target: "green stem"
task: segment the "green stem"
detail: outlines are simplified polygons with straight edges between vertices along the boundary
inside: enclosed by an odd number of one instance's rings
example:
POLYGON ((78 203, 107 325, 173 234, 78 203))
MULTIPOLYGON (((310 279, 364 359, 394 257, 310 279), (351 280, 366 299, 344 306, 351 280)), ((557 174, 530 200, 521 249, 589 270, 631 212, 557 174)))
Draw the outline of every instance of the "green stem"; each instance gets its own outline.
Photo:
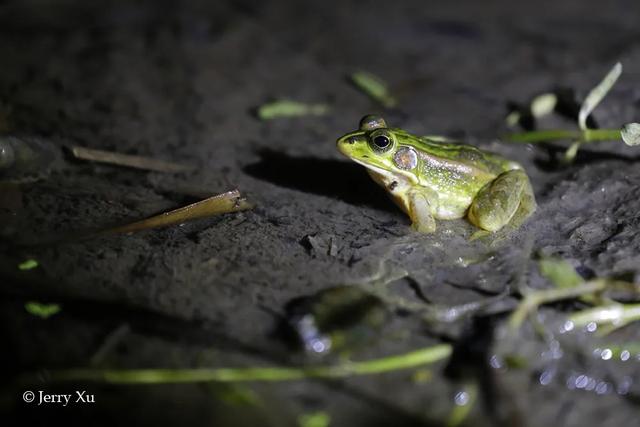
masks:
POLYGON ((508 323, 511 330, 515 330, 519 328, 524 321, 528 314, 535 310, 541 305, 567 299, 581 297, 585 295, 603 290, 608 283, 605 279, 596 279, 568 288, 558 288, 533 291, 525 295, 523 300, 515 311, 510 316, 508 323))
MULTIPOLYGON (((61 370, 49 372, 46 378, 51 381, 92 381, 116 384, 150 384, 173 383, 213 382, 274 381, 298 380, 308 378, 339 378, 352 376, 373 374, 411 368, 436 362, 449 356, 451 352, 451 346, 447 344, 440 344, 400 355, 381 358, 368 361, 347 363, 331 366, 304 367, 298 368, 274 367, 226 368, 162 369, 135 369, 127 370, 109 369, 105 370, 87 369, 77 369, 61 370)), ((31 383, 35 377, 29 376, 24 380, 31 383)))
POLYGON ((593 321, 599 325, 610 325, 610 328, 605 328, 603 334, 607 334, 612 331, 628 324, 632 322, 640 320, 640 304, 626 304, 614 303, 609 305, 591 308, 580 311, 572 315, 569 319, 577 326, 583 326, 593 321))
POLYGON ((588 129, 584 131, 576 130, 545 130, 517 133, 507 134, 504 138, 509 142, 532 143, 546 142, 554 140, 578 140, 581 142, 591 142, 617 140, 621 139, 621 131, 618 129, 588 129))

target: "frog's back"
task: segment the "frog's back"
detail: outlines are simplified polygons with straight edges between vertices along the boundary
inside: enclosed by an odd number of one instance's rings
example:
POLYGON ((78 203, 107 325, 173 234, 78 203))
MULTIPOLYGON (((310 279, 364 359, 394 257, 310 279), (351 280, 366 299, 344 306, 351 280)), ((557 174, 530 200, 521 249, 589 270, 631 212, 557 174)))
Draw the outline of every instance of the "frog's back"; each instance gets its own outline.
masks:
POLYGON ((436 217, 443 219, 449 219, 462 217, 478 192, 484 185, 493 180, 503 172, 521 167, 516 163, 509 161, 496 154, 483 151, 471 145, 443 142, 423 137, 414 142, 422 161, 422 170, 420 174, 420 185, 431 188, 438 196, 438 206, 436 217))
POLYGON ((481 150, 474 146, 466 144, 453 142, 444 142, 427 137, 420 137, 419 142, 423 148, 421 149, 426 153, 448 160, 453 164, 457 162, 477 169, 482 172, 495 176, 512 169, 521 169, 521 166, 516 162, 508 160, 497 154, 490 152, 481 150))

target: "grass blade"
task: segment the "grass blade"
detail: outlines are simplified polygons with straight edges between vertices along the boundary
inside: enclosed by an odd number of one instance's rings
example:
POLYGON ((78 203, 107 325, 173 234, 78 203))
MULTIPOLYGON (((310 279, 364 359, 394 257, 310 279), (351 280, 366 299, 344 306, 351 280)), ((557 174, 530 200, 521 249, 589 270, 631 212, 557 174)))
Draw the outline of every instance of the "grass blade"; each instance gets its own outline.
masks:
POLYGON ((608 93, 619 77, 622 71, 622 65, 618 61, 614 66, 599 84, 590 91, 582 104, 580 111, 579 110, 578 122, 580 129, 585 130, 587 129, 586 119, 608 93))
MULTIPOLYGON (((437 362, 450 356, 452 350, 450 344, 439 344, 402 354, 361 362, 346 362, 335 365, 304 367, 267 367, 221 368, 165 369, 138 369, 118 370, 76 369, 53 371, 47 373, 47 378, 52 381, 93 381, 117 384, 151 384, 174 383, 267 381, 265 382, 300 380, 308 378, 344 378, 353 376, 377 374, 412 368, 437 362)), ((37 375, 23 377, 23 382, 32 382, 42 376, 37 375)))
POLYGON ((382 79, 370 73, 363 71, 359 71, 352 74, 350 77, 355 86, 374 100, 378 102, 384 107, 389 108, 396 106, 397 102, 394 97, 390 95, 387 85, 382 79))

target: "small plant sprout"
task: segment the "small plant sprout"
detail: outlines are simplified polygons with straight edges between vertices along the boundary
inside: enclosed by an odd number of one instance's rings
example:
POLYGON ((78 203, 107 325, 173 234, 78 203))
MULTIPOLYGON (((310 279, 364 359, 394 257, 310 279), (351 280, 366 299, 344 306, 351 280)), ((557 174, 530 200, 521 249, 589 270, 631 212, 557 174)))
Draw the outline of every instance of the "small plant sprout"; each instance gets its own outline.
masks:
POLYGON ((584 281, 567 261, 558 259, 544 259, 539 262, 539 270, 542 276, 551 282, 555 287, 550 289, 530 291, 523 294, 523 299, 509 319, 509 327, 513 330, 518 329, 529 314, 534 311, 541 305, 569 299, 578 299, 586 303, 591 304, 595 307, 575 313, 570 319, 577 325, 586 324, 590 322, 601 323, 607 323, 617 328, 635 320, 640 320, 640 304, 625 304, 619 303, 603 295, 608 291, 614 290, 628 292, 634 297, 640 297, 640 293, 637 284, 619 280, 606 278, 597 278, 584 281))
POLYGON ((542 93, 533 98, 527 107, 518 106, 514 106, 513 110, 509 113, 505 119, 506 123, 509 127, 514 127, 526 120, 526 117, 530 116, 536 119, 549 115, 554 112, 558 102, 558 96, 554 93, 542 93))
POLYGON ((553 258, 544 258, 539 261, 538 266, 541 275, 551 281, 557 288, 571 288, 577 286, 585 280, 578 274, 570 263, 565 260, 553 258))
MULTIPOLYGON (((581 131, 588 133, 589 129, 587 125, 587 119, 592 112, 603 99, 613 86, 621 74, 622 70, 622 65, 617 62, 614 66, 600 83, 590 91, 581 106, 578 117, 578 125, 581 131)), ((565 153, 565 161, 572 162, 576 155, 579 148, 582 143, 580 140, 575 140, 570 146, 565 153)))
POLYGON ((582 104, 579 112, 578 121, 579 128, 584 131, 588 130, 586 122, 588 117, 597 106, 604 98, 616 82, 621 74, 622 70, 622 65, 618 61, 614 66, 599 84, 590 91, 582 104))
MULTIPOLYGON (((569 130, 561 129, 524 132, 507 135, 506 139, 512 142, 533 143, 548 142, 556 140, 568 140, 572 142, 565 152, 564 158, 565 162, 572 162, 575 158, 580 147, 586 143, 615 140, 622 139, 628 146, 640 145, 640 123, 631 123, 624 125, 622 129, 593 129, 588 127, 587 119, 609 92, 618 79, 622 72, 622 67, 621 63, 616 63, 603 80, 590 91, 581 105, 578 115, 578 130, 569 130)), ((537 117, 547 114, 555 109, 556 99, 545 94, 535 98, 531 106, 531 114, 537 117)), ((514 118, 510 118, 508 122, 513 122, 514 118)))
POLYGON ((330 112, 330 107, 325 104, 308 104, 291 100, 282 99, 267 103, 262 105, 257 109, 256 113, 259 119, 263 121, 290 117, 315 116, 319 116, 324 115, 330 112))
POLYGON ((535 97, 532 101, 530 105, 531 114, 535 117, 538 118, 546 116, 552 113, 555 109, 558 101, 557 96, 553 93, 545 93, 535 97))
POLYGON ((46 319, 58 313, 61 309, 60 305, 56 304, 46 304, 34 301, 30 301, 25 304, 25 310, 29 313, 37 317, 44 319, 46 319))
POLYGON ((298 427, 328 427, 330 424, 331 418, 329 414, 323 411, 317 411, 319 412, 314 412, 300 415, 297 420, 298 427))
POLYGON ((38 267, 39 264, 37 260, 33 259, 28 259, 18 264, 18 269, 22 271, 26 271, 31 270, 38 267))
MULTIPOLYGON (((572 265, 566 260, 554 258, 542 258, 538 264, 540 274, 552 283, 559 289, 569 289, 579 287, 585 280, 577 273, 572 265)), ((593 302, 594 298, 590 295, 585 295, 579 298, 585 302, 593 302)))
POLYGON ((397 104, 397 100, 391 95, 387 85, 382 79, 368 72, 362 71, 358 71, 351 74, 350 78, 354 85, 364 93, 377 102, 386 108, 394 108, 397 104))

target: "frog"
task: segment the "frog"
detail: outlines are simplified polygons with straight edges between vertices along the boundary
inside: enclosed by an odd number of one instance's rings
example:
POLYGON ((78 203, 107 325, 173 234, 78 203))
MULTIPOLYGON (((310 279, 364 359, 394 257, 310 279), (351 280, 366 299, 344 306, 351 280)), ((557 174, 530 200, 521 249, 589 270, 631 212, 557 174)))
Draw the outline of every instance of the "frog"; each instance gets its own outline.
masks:
POLYGON ((533 214, 537 207, 534 192, 528 176, 521 164, 480 148, 441 137, 417 136, 400 128, 389 128, 382 116, 371 114, 361 118, 358 130, 346 134, 337 140, 338 151, 355 162, 365 167, 372 179, 386 190, 396 204, 408 215, 415 230, 424 233, 436 232, 436 220, 451 220, 465 218, 482 233, 492 234, 508 225, 513 229, 519 228, 533 214))

